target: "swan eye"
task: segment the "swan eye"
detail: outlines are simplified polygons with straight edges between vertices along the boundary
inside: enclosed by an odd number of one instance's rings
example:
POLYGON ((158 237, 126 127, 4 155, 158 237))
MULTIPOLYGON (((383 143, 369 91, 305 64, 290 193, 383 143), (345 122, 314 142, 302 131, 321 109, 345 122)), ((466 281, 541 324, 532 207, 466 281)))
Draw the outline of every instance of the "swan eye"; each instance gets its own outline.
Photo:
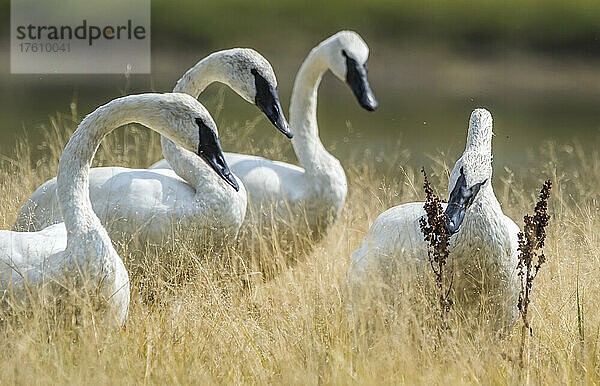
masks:
POLYGON ((252 68, 251 71, 252 75, 256 76, 258 73, 258 71, 254 68, 252 68))
POLYGON ((348 56, 345 50, 343 49, 341 52, 343 56, 347 58, 348 56))

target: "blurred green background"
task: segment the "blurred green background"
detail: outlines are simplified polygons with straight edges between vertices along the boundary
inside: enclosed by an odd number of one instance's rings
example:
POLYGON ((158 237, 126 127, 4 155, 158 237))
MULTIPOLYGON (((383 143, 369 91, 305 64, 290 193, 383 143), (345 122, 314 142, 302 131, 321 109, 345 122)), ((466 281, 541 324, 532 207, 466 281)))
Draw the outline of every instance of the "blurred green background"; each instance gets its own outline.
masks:
MULTIPOLYGON (((57 112, 68 112, 71 101, 75 100, 82 115, 111 99, 127 93, 171 90, 178 78, 199 59, 216 50, 234 47, 252 47, 269 59, 277 73, 282 103, 287 110, 295 73, 311 48, 338 30, 349 29, 358 31, 370 47, 369 78, 381 106, 374 114, 361 110, 347 87, 329 74, 322 83, 319 96, 319 123, 324 143, 341 159, 346 151, 359 147, 381 149, 390 143, 402 143, 398 150, 409 148, 413 162, 424 162, 426 155, 440 151, 458 153, 464 145, 468 117, 473 108, 484 107, 492 112, 495 122, 495 160, 501 165, 516 166, 527 161, 528 149, 545 140, 595 142, 600 129, 600 0, 518 0, 444 1, 440 0, 302 1, 236 0, 152 1, 152 74, 126 76, 110 75, 9 75, 9 1, 1 0, 0 19, 4 32, 0 38, 0 114, 0 153, 9 155, 23 129, 27 129, 34 143, 42 124, 57 112)), ((259 111, 227 90, 223 111, 216 120, 221 130, 258 117, 259 111)), ((213 112, 220 86, 212 85, 200 99, 213 112)), ((268 138, 279 134, 262 118, 255 136, 268 138)))

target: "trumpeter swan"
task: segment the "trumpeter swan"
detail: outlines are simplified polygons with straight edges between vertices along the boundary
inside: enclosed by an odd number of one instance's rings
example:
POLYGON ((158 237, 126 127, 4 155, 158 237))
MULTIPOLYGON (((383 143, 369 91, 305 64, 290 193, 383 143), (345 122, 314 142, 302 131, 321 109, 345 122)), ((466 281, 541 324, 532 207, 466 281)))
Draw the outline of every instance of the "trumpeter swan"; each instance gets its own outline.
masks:
MULTIPOLYGON (((179 228, 209 231, 214 240, 227 241, 236 236, 244 216, 246 208, 246 193, 242 186, 239 193, 225 187, 222 182, 212 176, 204 163, 197 155, 178 146, 163 135, 162 139, 163 153, 172 166, 173 170, 156 165, 149 170, 113 167, 93 168, 90 175, 90 196, 94 210, 106 227, 112 239, 128 240, 135 236, 138 241, 162 244, 179 228)), ((291 138, 291 133, 282 111, 278 97, 277 82, 272 68, 267 60, 252 49, 231 49, 214 53, 203 59, 185 73, 176 85, 175 90, 196 97, 212 82, 224 82, 246 100, 257 105, 277 128, 291 138)), ((21 209, 13 228, 17 230, 38 230, 63 220, 57 208, 56 179, 51 179, 38 188, 21 209)))
MULTIPOLYGON (((454 166, 448 183, 449 201, 445 210, 448 230, 455 234, 450 239, 450 251, 449 264, 453 272, 453 284, 456 294, 453 298, 458 307, 477 309, 481 306, 482 294, 487 302, 486 306, 496 318, 493 322, 495 327, 511 327, 518 318, 517 300, 520 287, 517 274, 519 227, 508 217, 504 215, 492 187, 492 155, 491 151, 492 129, 492 117, 486 109, 476 109, 471 115, 466 147, 463 154, 454 166)), ((425 214, 422 203, 409 203, 388 209, 375 220, 360 246, 351 256, 351 265, 347 273, 346 281, 351 299, 363 295, 362 289, 373 284, 368 276, 388 267, 408 268, 399 275, 418 272, 428 272, 427 247, 420 229, 419 221, 425 214)), ((414 277, 400 277, 410 283, 414 277)), ((390 277, 389 273, 378 278, 390 277)))
POLYGON ((316 236, 324 234, 329 226, 337 219, 343 207, 347 192, 347 184, 345 174, 340 162, 325 149, 319 138, 316 113, 318 87, 325 72, 329 69, 335 76, 349 85, 360 105, 369 112, 377 109, 377 103, 367 80, 367 63, 369 48, 357 33, 349 31, 343 31, 335 34, 312 49, 299 70, 294 83, 290 106, 290 120, 294 135, 292 143, 301 167, 250 155, 225 153, 226 159, 234 172, 243 182, 247 190, 250 209, 246 219, 251 225, 272 219, 276 222, 271 229, 275 229, 282 224, 291 224, 306 223, 316 236))
POLYGON ((140 123, 168 137, 182 147, 197 152, 216 173, 212 173, 233 186, 237 186, 223 158, 212 118, 194 98, 184 94, 141 94, 116 99, 97 109, 84 119, 67 144, 60 158, 57 179, 59 205, 65 221, 37 232, 26 232, 0 231, 0 283, 4 296, 22 301, 28 297, 27 289, 43 287, 50 294, 55 294, 69 283, 94 286, 104 303, 114 314, 122 325, 126 319, 128 310, 130 291, 128 274, 105 229, 92 209, 88 189, 90 164, 97 149, 104 136, 119 126, 134 122, 140 123))

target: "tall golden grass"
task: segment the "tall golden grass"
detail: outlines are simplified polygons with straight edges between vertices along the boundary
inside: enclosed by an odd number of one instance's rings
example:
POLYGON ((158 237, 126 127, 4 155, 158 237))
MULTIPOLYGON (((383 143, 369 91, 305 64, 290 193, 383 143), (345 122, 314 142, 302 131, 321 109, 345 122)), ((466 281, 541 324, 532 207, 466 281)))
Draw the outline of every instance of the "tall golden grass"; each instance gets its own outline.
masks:
MULTIPOLYGON (((375 303, 367 325, 349 322, 344 282, 351 252, 358 246, 373 220, 385 209, 401 203, 423 199, 422 179, 401 142, 383 150, 335 148, 348 176, 349 194, 342 216, 324 239, 317 243, 299 239, 285 245, 262 230, 243 229, 240 241, 218 253, 188 234, 164 248, 116 245, 129 270, 132 282, 132 299, 129 318, 124 329, 105 327, 91 308, 82 307, 77 315, 65 319, 44 303, 30 310, 2 310, 0 324, 0 383, 59 383, 283 383, 287 384, 404 383, 559 383, 600 382, 598 353, 600 314, 596 305, 600 299, 600 219, 598 212, 600 185, 600 154, 576 143, 562 144, 548 142, 538 145, 531 164, 514 171, 495 163, 494 188, 506 214, 522 225, 522 216, 533 208, 541 181, 552 178, 554 187, 550 203, 551 218, 545 250, 548 261, 535 283, 530 312, 533 335, 527 347, 528 367, 521 368, 517 360, 520 325, 504 338, 497 338, 484 321, 466 320, 452 325, 452 331, 440 338, 427 321, 438 316, 436 307, 423 309, 417 302, 375 303)), ((0 160, 0 222, 4 230, 10 228, 21 205, 40 184, 56 174, 59 155, 80 117, 74 105, 72 115, 57 115, 44 130, 46 138, 39 149, 31 149, 26 138, 0 160)), ((96 157, 95 164, 145 167, 160 158, 159 136, 133 125, 107 137, 96 157)), ((251 134, 256 121, 239 123, 239 127, 220 128, 224 148, 230 151, 250 151, 290 160, 290 145, 281 135, 267 143, 238 139, 251 134)), ((449 172, 458 154, 433 156, 427 166, 432 183, 443 197, 449 172)))

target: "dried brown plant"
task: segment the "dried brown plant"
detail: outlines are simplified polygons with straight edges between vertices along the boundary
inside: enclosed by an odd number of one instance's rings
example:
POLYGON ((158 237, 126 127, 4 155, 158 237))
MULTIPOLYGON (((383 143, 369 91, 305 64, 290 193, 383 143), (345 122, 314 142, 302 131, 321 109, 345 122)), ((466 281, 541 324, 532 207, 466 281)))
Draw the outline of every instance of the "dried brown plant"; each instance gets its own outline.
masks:
POLYGON ((446 217, 439 198, 435 194, 428 180, 426 172, 423 167, 421 170, 424 176, 424 183, 423 187, 426 194, 426 199, 424 207, 427 216, 422 218, 418 221, 425 240, 429 245, 428 250, 428 259, 434 273, 436 282, 439 292, 440 315, 443 329, 448 329, 447 321, 452 301, 450 298, 450 294, 452 287, 452 280, 446 289, 445 280, 447 273, 446 266, 449 254, 449 240, 452 234, 445 228, 446 217))
POLYGON ((524 351, 527 336, 532 334, 532 330, 529 323, 528 314, 528 309, 531 299, 531 293, 533 282, 542 265, 546 262, 546 257, 542 249, 546 239, 546 229, 550 217, 548 213, 548 201, 552 184, 551 180, 547 180, 544 184, 541 190, 538 201, 535 207, 533 216, 527 215, 524 216, 524 230, 518 234, 519 242, 519 262, 517 268, 520 272, 518 273, 521 283, 521 288, 517 305, 523 322, 520 349, 520 363, 524 366, 524 351))

